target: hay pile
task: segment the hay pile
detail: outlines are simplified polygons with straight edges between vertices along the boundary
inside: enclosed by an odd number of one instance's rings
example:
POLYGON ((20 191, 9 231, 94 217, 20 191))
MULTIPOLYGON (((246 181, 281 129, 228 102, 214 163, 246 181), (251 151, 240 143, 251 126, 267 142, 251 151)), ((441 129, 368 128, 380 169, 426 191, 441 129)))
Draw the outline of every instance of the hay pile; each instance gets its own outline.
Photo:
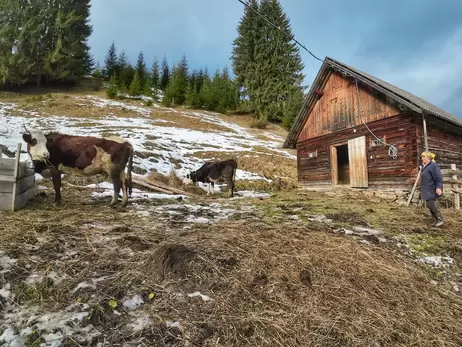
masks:
MULTIPOLYGON (((456 293, 444 293, 433 284, 421 268, 393 250, 359 243, 351 239, 329 233, 319 228, 261 222, 258 213, 248 215, 245 219, 202 225, 159 223, 154 216, 142 218, 134 213, 116 213, 108 210, 105 201, 92 204, 66 207, 25 210, 3 216, 5 221, 0 228, 0 241, 6 256, 18 260, 1 280, 0 287, 10 282, 16 305, 39 308, 41 312, 56 311, 77 302, 88 305, 88 314, 80 325, 91 326, 101 333, 78 343, 84 345, 105 342, 115 345, 244 346, 462 346, 462 300, 456 293), (33 274, 43 275, 52 271, 59 275, 60 281, 46 280, 30 285, 24 283, 33 274)), ((70 347, 72 341, 68 337, 63 344, 70 347)))

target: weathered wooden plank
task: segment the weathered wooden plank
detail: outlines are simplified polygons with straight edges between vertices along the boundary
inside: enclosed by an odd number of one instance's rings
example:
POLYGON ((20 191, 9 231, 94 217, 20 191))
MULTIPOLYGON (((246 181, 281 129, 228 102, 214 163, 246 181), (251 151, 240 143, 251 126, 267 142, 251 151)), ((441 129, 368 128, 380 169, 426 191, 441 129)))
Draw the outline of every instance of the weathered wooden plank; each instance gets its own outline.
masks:
POLYGON ((16 180, 16 178, 14 176, 10 175, 4 175, 0 174, 0 182, 15 182, 16 180))
MULTIPOLYGON (((462 170, 454 169, 441 169, 442 174, 445 175, 453 175, 462 176, 462 170)), ((451 165, 453 165, 452 163, 451 165)))
MULTIPOLYGON (((28 176, 30 177, 25 177, 21 179, 17 182, 16 193, 16 194, 20 194, 29 189, 34 187, 35 180, 35 176, 28 176)), ((10 193, 14 190, 13 189, 14 182, 2 182, 0 179, 0 193, 10 193)))
MULTIPOLYGON (((455 192, 454 195, 454 207, 456 210, 460 210, 460 196, 459 192, 455 192)), ((459 184, 457 183, 453 183, 452 187, 454 192, 459 190, 459 184)), ((457 168, 455 164, 451 164, 451 170, 454 172, 458 171, 457 170, 457 168)), ((458 181, 457 176, 455 173, 452 177, 452 179, 454 182, 458 181)))
MULTIPOLYGON (((34 188, 32 188, 28 190, 17 196, 16 195, 15 204, 15 210, 20 209, 24 207, 27 203, 28 201, 34 197, 35 193, 35 192, 34 188)), ((12 210, 12 194, 10 193, 0 193, 0 210, 12 210)))
MULTIPOLYGON (((19 168, 18 177, 21 178, 29 176, 34 175, 34 170, 31 168, 29 168, 27 163, 22 162, 21 164, 20 162, 19 168)), ((9 168, 3 167, 5 168, 0 168, 0 175, 7 176, 13 176, 14 172, 14 168, 9 168)))

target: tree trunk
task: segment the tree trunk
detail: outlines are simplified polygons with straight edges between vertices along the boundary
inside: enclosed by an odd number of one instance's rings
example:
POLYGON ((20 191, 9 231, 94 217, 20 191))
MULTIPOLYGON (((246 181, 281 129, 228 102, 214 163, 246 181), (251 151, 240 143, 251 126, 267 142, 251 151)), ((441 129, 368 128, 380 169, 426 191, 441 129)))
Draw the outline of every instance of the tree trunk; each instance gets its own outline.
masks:
POLYGON ((38 89, 40 89, 42 84, 42 72, 40 67, 39 67, 36 78, 36 85, 38 89))

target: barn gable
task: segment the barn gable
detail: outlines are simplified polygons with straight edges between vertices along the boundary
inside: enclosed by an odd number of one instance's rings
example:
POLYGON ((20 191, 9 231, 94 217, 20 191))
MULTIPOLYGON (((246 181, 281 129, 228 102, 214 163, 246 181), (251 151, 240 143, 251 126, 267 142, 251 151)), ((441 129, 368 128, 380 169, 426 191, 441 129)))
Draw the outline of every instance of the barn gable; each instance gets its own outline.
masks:
MULTIPOLYGON (((412 111, 419 114, 429 114, 462 128, 462 120, 412 94, 375 77, 326 56, 321 68, 318 73, 290 130, 282 147, 294 148, 300 137, 304 139, 310 136, 315 136, 334 131, 336 127, 354 126, 358 120, 357 115, 357 106, 352 102, 342 105, 337 101, 337 106, 330 106, 335 108, 325 114, 337 115, 329 127, 327 120, 319 119, 323 103, 327 103, 329 98, 335 98, 335 90, 343 83, 350 83, 343 97, 347 97, 356 87, 355 81, 359 82, 361 104, 368 108, 375 104, 379 109, 375 109, 373 117, 385 118, 392 109, 399 110, 396 114, 412 111), (369 98, 375 94, 374 104, 363 103, 363 98, 369 98), (322 103, 324 89, 329 97, 322 103), (314 119, 318 113, 318 119, 310 121, 311 115, 314 119), (315 128, 310 130, 308 122, 315 128)), ((362 105, 362 114, 371 114, 371 110, 365 109, 362 105)))
POLYGON ((318 96, 309 112, 307 119, 298 136, 298 142, 311 138, 337 131, 361 125, 364 122, 368 123, 374 121, 399 114, 401 112, 398 106, 388 100, 386 96, 366 85, 358 86, 358 91, 354 81, 338 72, 330 70, 327 76, 322 90, 316 92, 318 96), (361 107, 361 116, 358 109, 358 95, 359 95, 361 107))

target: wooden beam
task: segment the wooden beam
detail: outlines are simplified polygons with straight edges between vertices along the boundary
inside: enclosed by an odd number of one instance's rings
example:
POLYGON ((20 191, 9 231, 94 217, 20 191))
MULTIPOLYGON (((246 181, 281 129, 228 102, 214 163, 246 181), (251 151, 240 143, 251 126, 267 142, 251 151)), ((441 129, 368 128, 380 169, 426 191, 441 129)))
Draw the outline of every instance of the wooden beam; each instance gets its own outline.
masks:
POLYGON ((423 123, 424 141, 425 148, 425 152, 428 152, 428 139, 427 132, 426 117, 426 113, 424 112, 422 113, 423 123))
POLYGON ((18 142, 15 161, 14 172, 14 181, 12 191, 12 210, 14 213, 16 206, 16 199, 17 195, 16 192, 18 175, 20 162, 21 148, 22 144, 18 142))
MULTIPOLYGON (((454 207, 456 210, 460 210, 460 195, 457 191, 457 193, 454 193, 454 207)), ((452 189, 458 191, 459 189, 459 184, 457 183, 453 183, 452 189)), ((456 164, 451 164, 451 170, 456 171, 456 164)), ((455 181, 459 181, 457 180, 457 176, 455 173, 452 177, 452 179, 455 181)))
POLYGON ((421 167, 419 167, 419 170, 415 181, 412 189, 406 204, 408 207, 409 205, 412 200, 418 183, 420 178, 421 172, 421 167))
POLYGON ((4 175, 0 175, 0 182, 15 182, 15 178, 12 176, 4 175))

